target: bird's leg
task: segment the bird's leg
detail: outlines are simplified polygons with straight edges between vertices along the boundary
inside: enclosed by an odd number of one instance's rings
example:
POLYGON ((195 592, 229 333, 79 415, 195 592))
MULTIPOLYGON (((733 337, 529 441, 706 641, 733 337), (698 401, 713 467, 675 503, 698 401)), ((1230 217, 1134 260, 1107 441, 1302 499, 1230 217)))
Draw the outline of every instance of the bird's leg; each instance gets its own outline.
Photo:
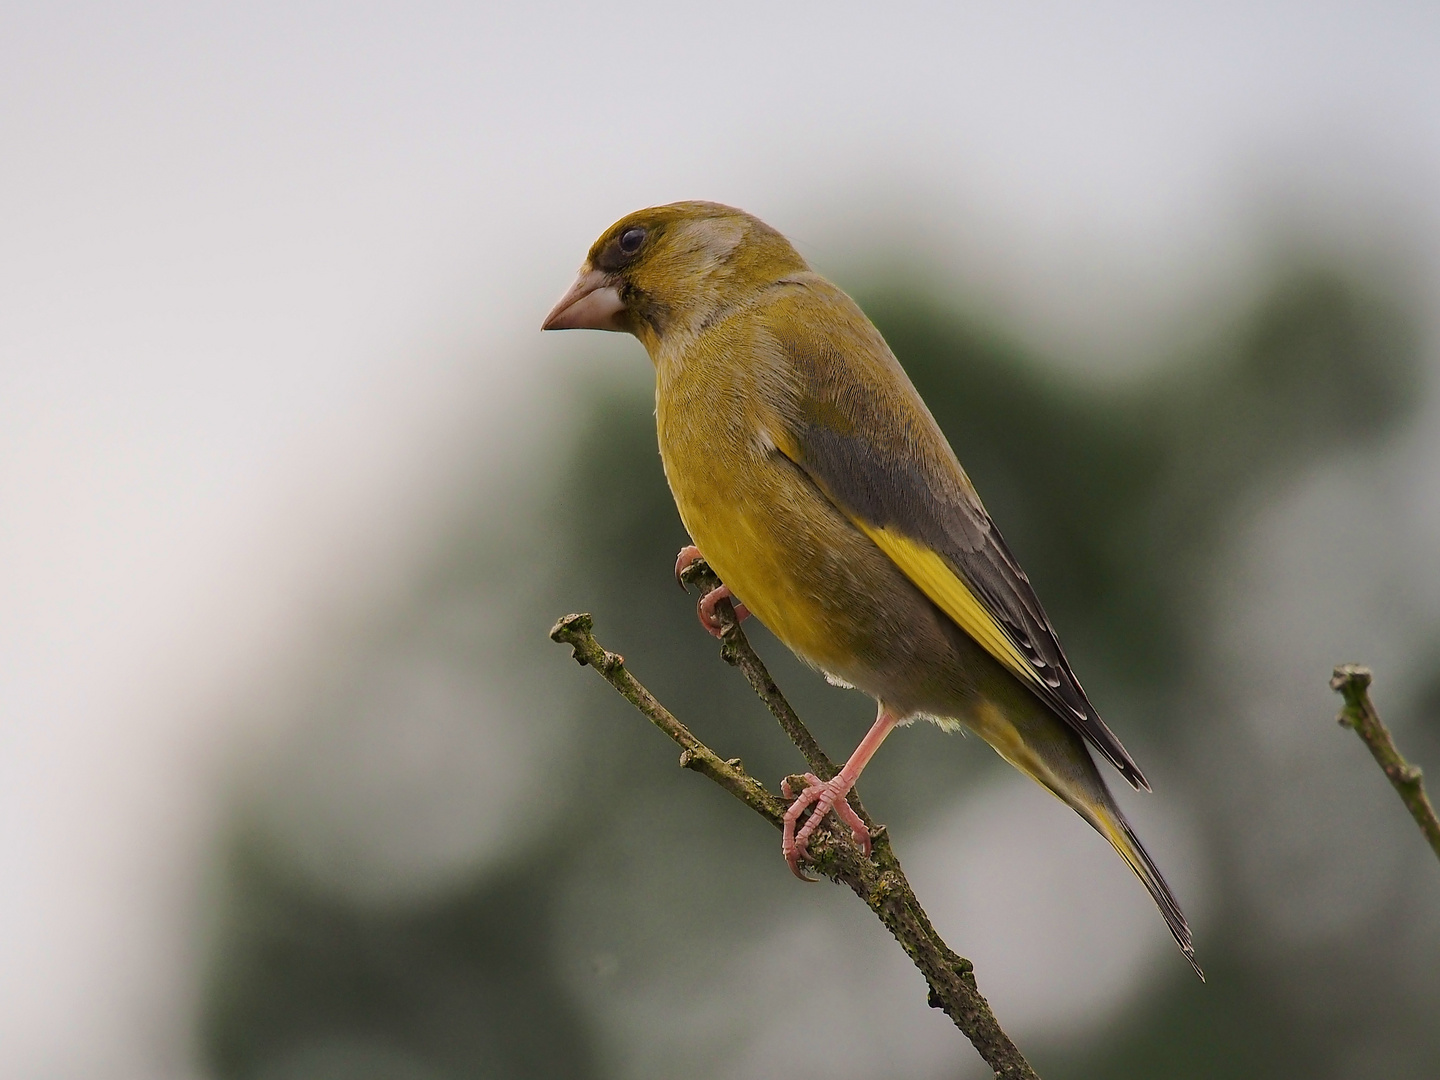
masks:
MULTIPOLYGON (((808 839, 832 809, 851 830, 854 841, 868 859, 871 851, 871 839, 868 829, 846 799, 862 770, 901 717, 882 704, 875 722, 837 775, 829 781, 822 781, 812 773, 803 774, 807 786, 790 805, 784 817, 782 840, 782 853, 796 876, 809 881, 799 867, 799 861, 807 856, 808 839), (807 821, 797 829, 797 822, 807 808, 811 811, 807 821)), ((782 783, 782 793, 788 798, 793 795, 787 782, 782 783)))
MULTIPOLYGON (((712 636, 719 638, 724 635, 715 607, 722 600, 730 598, 737 623, 742 621, 750 615, 744 604, 734 596, 728 587, 722 584, 702 597, 698 603, 697 612, 701 624, 712 636)), ((693 545, 687 545, 678 553, 675 569, 675 578, 683 589, 684 585, 681 575, 692 563, 703 557, 698 548, 693 545)))

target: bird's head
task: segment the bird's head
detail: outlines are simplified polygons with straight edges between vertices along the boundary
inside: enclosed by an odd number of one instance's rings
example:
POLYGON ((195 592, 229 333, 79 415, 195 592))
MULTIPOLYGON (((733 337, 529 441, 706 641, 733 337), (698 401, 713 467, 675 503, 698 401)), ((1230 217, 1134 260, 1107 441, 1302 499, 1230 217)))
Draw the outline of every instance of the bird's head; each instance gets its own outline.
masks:
POLYGON ((639 338, 653 355, 666 335, 692 332, 775 281, 808 268, 785 237, 746 212, 711 202, 682 202, 636 211, 609 227, 592 246, 575 282, 543 322, 542 330, 585 328, 629 332, 639 338))

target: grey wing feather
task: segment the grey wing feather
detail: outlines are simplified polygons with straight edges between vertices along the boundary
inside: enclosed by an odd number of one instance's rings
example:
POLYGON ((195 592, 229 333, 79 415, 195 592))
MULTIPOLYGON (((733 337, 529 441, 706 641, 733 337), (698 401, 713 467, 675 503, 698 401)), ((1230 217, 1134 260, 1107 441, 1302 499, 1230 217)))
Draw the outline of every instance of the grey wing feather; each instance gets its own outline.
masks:
POLYGON ((1038 697, 1104 755, 1133 787, 1150 789, 1136 764, 1089 702, 1030 583, 979 500, 942 433, 884 342, 874 333, 878 349, 865 349, 857 364, 875 367, 869 380, 856 379, 856 356, 840 357, 837 347, 822 333, 779 340, 803 391, 792 418, 791 434, 800 452, 799 464, 823 492, 843 510, 872 525, 893 527, 942 554, 1040 676, 1040 685, 1026 682, 1038 697), (900 381, 899 393, 881 396, 867 390, 878 379, 900 381))

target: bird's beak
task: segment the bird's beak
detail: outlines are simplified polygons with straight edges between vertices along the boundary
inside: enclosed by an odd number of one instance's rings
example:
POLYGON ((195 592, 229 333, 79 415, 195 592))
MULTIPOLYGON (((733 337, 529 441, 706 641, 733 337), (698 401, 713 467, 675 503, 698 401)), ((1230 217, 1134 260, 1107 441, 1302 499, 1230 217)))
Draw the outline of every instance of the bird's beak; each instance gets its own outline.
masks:
POLYGON ((585 329, 623 331, 627 328, 620 323, 619 316, 626 309, 617 286, 608 275, 599 270, 590 268, 588 261, 580 272, 575 282, 554 307, 542 325, 542 330, 585 329))

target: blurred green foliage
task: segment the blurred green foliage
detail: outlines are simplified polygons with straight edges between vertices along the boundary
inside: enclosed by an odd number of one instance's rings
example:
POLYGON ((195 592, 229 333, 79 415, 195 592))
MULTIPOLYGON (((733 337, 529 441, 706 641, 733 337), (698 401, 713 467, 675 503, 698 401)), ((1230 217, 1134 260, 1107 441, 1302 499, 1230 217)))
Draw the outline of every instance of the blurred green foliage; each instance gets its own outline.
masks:
MULTIPOLYGON (((1183 774, 1165 702, 1194 684, 1198 627, 1186 611, 1246 509, 1321 457, 1385 438, 1405 420, 1421 379, 1416 334, 1398 306, 1334 269, 1301 266, 1278 276, 1268 291, 1200 349, 1122 383, 1065 375, 996 332, 908 292, 876 290, 862 300, 925 397, 1037 588, 1095 699, 1138 699, 1154 726, 1126 740, 1183 774)), ((632 864, 709 920, 717 942, 743 938, 754 917, 746 905, 815 903, 784 876, 773 835, 738 820, 673 764, 673 749, 581 672, 573 699, 586 717, 573 755, 588 765, 559 795, 571 805, 550 840, 430 902, 384 913, 313 891, 249 831, 235 843, 208 975, 203 1041, 209 1066, 225 1080, 332 1076, 589 1078, 609 1075, 583 1011, 569 996, 551 881, 572 872, 599 840, 650 849, 632 864)), ((552 619, 567 610, 594 610, 603 642, 624 652, 654 692, 703 736, 766 778, 794 769, 794 754, 694 623, 693 600, 678 596, 668 567, 685 539, 660 471, 649 393, 602 384, 586 397, 568 470, 542 515, 559 550, 519 632, 541 641, 552 619), (714 716, 735 717, 722 732, 709 729, 714 716)), ((1249 948, 1243 899, 1226 894, 1199 947, 1212 981, 1200 987, 1181 969, 1131 1014, 1081 1046, 1038 1046, 1033 1057, 1045 1077, 1339 1077, 1350 1026, 1316 1013, 1292 992, 1297 979, 1339 977, 1367 946, 1277 968, 1276 954, 1249 948)), ((924 725, 885 747, 892 766, 866 773, 866 802, 900 828, 992 762, 989 754, 961 753, 924 725)), ((870 719, 869 702, 825 686, 769 640, 761 642, 781 682, 831 753, 842 757, 870 719)), ((434 605, 485 607, 494 574, 467 568, 497 559, 479 508, 441 545, 431 574, 434 605)), ((1440 1075, 1440 1047, 1409 1030, 1421 1020, 1366 967, 1358 976, 1373 1015, 1391 1016, 1413 1048, 1387 1075, 1440 1075)), ((570 674, 564 654, 544 642, 530 668, 487 672, 494 680, 558 679, 570 674)))
POLYGON ((370 913, 306 888, 266 859, 264 845, 253 840, 237 843, 232 870, 244 887, 228 910, 226 964, 211 999, 206 1044, 214 1070, 220 1076, 262 1076, 276 1080, 380 1080, 437 1077, 584 1077, 596 1075, 592 1050, 574 1006, 536 957, 545 955, 549 915, 546 891, 547 865, 542 858, 497 876, 418 915, 370 913))

